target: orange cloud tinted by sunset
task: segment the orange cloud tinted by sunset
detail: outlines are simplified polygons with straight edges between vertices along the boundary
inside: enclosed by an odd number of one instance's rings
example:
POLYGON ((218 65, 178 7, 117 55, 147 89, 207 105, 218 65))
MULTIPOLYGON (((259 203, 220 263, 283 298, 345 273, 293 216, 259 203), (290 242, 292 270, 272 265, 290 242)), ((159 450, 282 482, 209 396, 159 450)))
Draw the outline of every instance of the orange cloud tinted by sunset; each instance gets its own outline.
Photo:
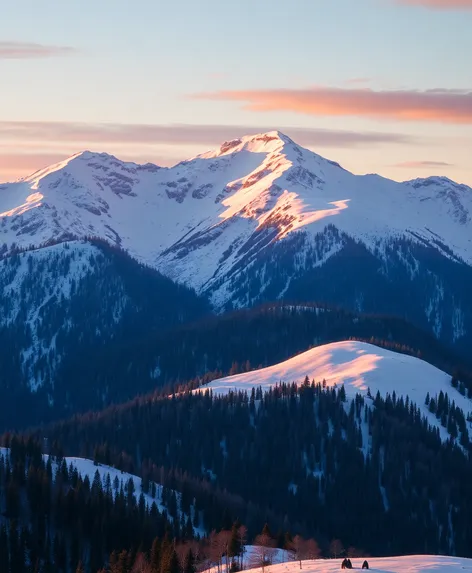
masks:
POLYGON ((375 91, 371 89, 346 89, 331 87, 315 87, 307 89, 277 89, 220 91, 209 93, 195 94, 193 98, 224 101, 236 101, 244 103, 244 109, 257 112, 284 111, 317 116, 358 116, 376 119, 385 119, 405 121, 423 121, 449 123, 472 123, 472 91, 438 89, 425 91, 407 90, 385 91, 375 91))
POLYGON ((430 8, 446 10, 462 9, 471 10, 472 8, 472 0, 397 0, 397 4, 412 6, 420 6, 430 8))
POLYGON ((22 42, 0 41, 0 59, 29 59, 46 58, 60 56, 70 55, 76 52, 74 48, 66 46, 55 46, 32 43, 22 42))
MULTIPOLYGON (((173 124, 169 125, 135 124, 109 124, 61 122, 0 121, 0 142, 5 141, 10 148, 21 142, 31 142, 36 145, 45 141, 58 143, 60 148, 67 143, 73 143, 76 151, 86 146, 117 144, 213 145, 218 145, 225 140, 268 131, 267 127, 248 125, 213 125, 173 124)), ((286 132, 302 145, 314 145, 324 147, 343 147, 368 146, 382 144, 413 144, 417 140, 411 136, 396 133, 353 131, 328 129, 280 127, 281 131, 286 132)))

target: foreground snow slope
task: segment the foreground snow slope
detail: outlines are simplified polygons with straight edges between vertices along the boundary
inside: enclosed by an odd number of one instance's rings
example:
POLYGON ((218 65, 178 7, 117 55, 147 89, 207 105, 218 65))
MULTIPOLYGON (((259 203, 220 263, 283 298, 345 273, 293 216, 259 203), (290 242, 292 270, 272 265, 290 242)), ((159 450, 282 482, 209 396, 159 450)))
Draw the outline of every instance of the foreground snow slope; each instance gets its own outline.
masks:
POLYGON ((431 424, 439 427, 444 439, 449 436, 435 416, 430 413, 424 402, 428 391, 432 398, 442 390, 466 413, 472 410, 472 401, 460 394, 451 384, 451 376, 420 359, 390 351, 370 344, 356 341, 344 341, 315 347, 284 362, 262 369, 215 380, 201 389, 210 389, 217 395, 239 390, 250 392, 253 387, 261 387, 266 390, 280 382, 293 383, 302 383, 306 377, 317 382, 326 381, 327 387, 344 385, 347 397, 352 399, 357 394, 367 395, 369 387, 373 398, 378 390, 382 396, 395 391, 398 398, 402 396, 417 404, 428 418, 431 424))
MULTIPOLYGON (((368 558, 370 569, 375 571, 389 573, 458 573, 464 571, 472 571, 472 560, 470 559, 442 556, 427 556, 420 555, 416 556, 408 556, 381 558, 368 558)), ((321 559, 313 561, 311 560, 302 562, 302 571, 305 573, 333 573, 341 571, 341 559, 321 559)), ((300 573, 299 562, 289 562, 273 565, 264 569, 268 573, 300 573)), ((360 569, 364 558, 353 558, 352 561, 354 569, 360 569)))

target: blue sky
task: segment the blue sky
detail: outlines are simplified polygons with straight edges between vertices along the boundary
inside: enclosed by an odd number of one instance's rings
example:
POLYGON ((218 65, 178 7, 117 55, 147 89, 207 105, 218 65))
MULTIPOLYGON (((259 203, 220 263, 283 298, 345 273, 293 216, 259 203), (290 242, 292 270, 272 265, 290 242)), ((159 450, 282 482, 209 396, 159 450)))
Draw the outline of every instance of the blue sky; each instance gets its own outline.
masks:
POLYGON ((472 1, 464 0, 296 0, 241 0, 232 3, 213 0, 167 2, 147 0, 61 2, 57 0, 0 0, 2 15, 0 22, 0 180, 15 178, 84 148, 110 151, 121 158, 170 164, 217 145, 224 139, 239 136, 248 131, 281 129, 296 139, 303 129, 301 144, 337 160, 355 173, 376 172, 399 180, 439 173, 472 185, 472 1), (431 110, 424 118, 423 107, 431 110))

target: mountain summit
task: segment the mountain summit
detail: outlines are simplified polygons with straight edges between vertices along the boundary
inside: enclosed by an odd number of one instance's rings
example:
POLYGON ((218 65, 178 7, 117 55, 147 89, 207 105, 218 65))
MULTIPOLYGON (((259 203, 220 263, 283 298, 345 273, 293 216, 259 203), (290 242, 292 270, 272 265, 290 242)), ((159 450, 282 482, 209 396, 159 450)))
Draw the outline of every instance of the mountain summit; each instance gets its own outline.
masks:
POLYGON ((398 183, 375 175, 358 176, 300 146, 278 130, 224 142, 220 147, 169 168, 124 162, 109 154, 85 151, 15 183, 0 185, 0 242, 4 256, 17 247, 21 248, 90 237, 100 238, 125 250, 130 256, 209 296, 217 309, 248 306, 262 301, 286 298, 301 300, 323 300, 364 310, 405 314, 403 297, 408 290, 411 303, 415 301, 414 321, 453 341, 463 338, 469 319, 472 331, 472 306, 462 284, 472 287, 472 188, 438 177, 398 183))
MULTIPOLYGON (((437 246, 438 239, 449 247, 454 255, 472 262, 469 224, 472 210, 472 190, 444 178, 419 179, 401 184, 374 175, 356 176, 343 169, 337 164, 301 147, 278 130, 224 142, 220 147, 170 168, 124 162, 111 155, 84 151, 12 184, 0 186, 0 215, 2 219, 0 237, 6 245, 30 246, 57 240, 64 235, 83 237, 92 234, 120 245, 153 266, 161 266, 162 252, 184 243, 188 247, 193 236, 209 239, 216 233, 220 236, 222 227, 236 230, 238 245, 255 232, 271 229, 271 241, 280 240, 303 228, 313 234, 332 224, 355 237, 368 241, 370 247, 380 239, 405 234, 437 246)), ((195 277, 197 289, 206 281, 195 277)), ((224 243, 233 245, 233 237, 224 243)))

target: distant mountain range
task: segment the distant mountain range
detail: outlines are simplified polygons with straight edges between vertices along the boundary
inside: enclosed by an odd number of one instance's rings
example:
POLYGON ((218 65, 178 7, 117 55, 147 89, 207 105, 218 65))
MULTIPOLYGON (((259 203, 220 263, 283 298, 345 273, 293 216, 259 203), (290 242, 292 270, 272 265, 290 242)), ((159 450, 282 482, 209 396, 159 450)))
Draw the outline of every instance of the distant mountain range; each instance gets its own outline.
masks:
MULTIPOLYGON (((169 168, 123 162, 105 153, 83 152, 16 182, 0 186, 0 338, 6 351, 1 357, 0 386, 32 390, 48 388, 48 400, 57 400, 56 375, 66 357, 84 363, 83 356, 161 332, 212 313, 247 308, 272 301, 310 303, 344 308, 355 313, 397 316, 432 334, 442 343, 467 360, 472 338, 472 189, 440 176, 399 183, 375 175, 355 176, 335 163, 301 147, 277 131, 224 142, 220 148, 169 168)), ((102 403, 110 396, 102 377, 99 382, 102 403)), ((67 391, 63 388, 62 403, 67 404, 67 391)), ((188 368, 193 377, 202 369, 188 368)), ((272 363, 269 355, 263 365, 272 363)))
POLYGON ((209 297, 216 310, 244 307, 271 300, 322 300, 363 311, 399 314, 430 330, 444 340, 466 348, 472 328, 472 309, 469 294, 472 288, 472 189, 440 176, 399 183, 375 175, 355 176, 335 163, 299 146, 286 136, 276 131, 226 142, 220 148, 170 168, 122 162, 104 153, 83 152, 19 181, 0 186, 0 248, 4 255, 16 249, 93 236, 120 247, 134 258, 209 297))

